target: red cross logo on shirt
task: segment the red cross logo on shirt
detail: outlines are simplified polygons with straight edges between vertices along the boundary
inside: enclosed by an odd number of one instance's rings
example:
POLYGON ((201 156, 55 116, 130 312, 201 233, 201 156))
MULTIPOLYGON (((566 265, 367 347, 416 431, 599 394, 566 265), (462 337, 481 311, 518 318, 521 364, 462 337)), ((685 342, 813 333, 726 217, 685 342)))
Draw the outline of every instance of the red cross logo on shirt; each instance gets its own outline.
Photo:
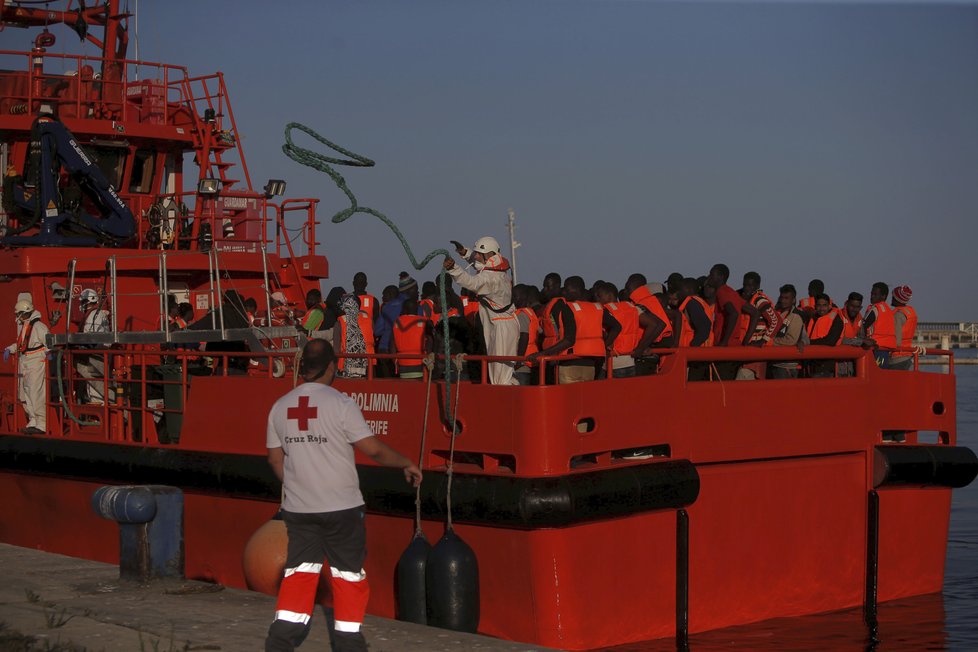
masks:
POLYGON ((310 407, 308 396, 300 396, 297 406, 288 408, 287 415, 288 420, 296 419, 298 422, 298 427, 300 431, 307 431, 310 419, 316 418, 318 413, 318 408, 314 406, 310 407))

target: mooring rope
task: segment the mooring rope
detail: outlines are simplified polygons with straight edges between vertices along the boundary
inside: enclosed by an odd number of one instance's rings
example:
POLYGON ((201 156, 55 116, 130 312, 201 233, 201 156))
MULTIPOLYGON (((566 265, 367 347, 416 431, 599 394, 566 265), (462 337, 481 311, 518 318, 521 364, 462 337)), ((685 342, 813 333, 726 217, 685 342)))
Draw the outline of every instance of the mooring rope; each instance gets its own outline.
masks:
MULTIPOLYGON (((303 165, 327 174, 350 201, 350 207, 342 210, 332 216, 331 221, 336 224, 341 223, 358 213, 371 215, 379 219, 390 228, 401 244, 415 270, 420 271, 439 255, 449 260, 452 254, 446 249, 436 249, 432 251, 419 262, 415 256, 405 237, 391 219, 381 212, 365 206, 361 206, 342 175, 334 169, 333 164, 354 167, 373 167, 376 162, 366 157, 355 153, 336 144, 322 136, 314 130, 300 123, 290 122, 285 126, 285 136, 286 142, 282 147, 283 152, 291 159, 303 165), (327 156, 295 145, 291 133, 293 129, 298 129, 345 158, 327 156)), ((451 374, 445 374, 445 420, 455 423, 455 416, 451 407, 451 374)), ((442 309, 447 313, 446 272, 443 267, 439 272, 439 292, 442 309)), ((451 356, 448 321, 447 316, 443 321, 444 351, 445 366, 447 367, 451 356)))

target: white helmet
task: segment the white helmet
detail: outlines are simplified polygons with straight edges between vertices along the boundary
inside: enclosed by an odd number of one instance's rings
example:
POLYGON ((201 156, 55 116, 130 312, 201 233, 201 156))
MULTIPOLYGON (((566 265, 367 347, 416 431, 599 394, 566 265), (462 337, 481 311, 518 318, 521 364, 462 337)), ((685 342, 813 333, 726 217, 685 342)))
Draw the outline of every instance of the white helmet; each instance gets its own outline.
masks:
POLYGON ((82 305, 85 305, 98 302, 98 295, 94 290, 90 289, 86 289, 81 292, 79 296, 79 300, 82 305))
POLYGON ((485 254, 494 253, 500 253, 500 247, 498 241, 490 236, 486 236, 477 240, 473 248, 474 251, 485 254))
POLYGON ((16 302, 14 309, 15 314, 28 313, 33 312, 34 308, 31 302, 23 299, 16 302))

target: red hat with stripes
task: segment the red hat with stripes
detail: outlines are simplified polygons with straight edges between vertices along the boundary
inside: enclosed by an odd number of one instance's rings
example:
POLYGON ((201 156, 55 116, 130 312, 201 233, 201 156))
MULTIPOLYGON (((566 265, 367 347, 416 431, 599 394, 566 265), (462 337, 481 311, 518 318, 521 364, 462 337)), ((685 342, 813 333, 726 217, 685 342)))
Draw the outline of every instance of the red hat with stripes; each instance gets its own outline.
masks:
POLYGON ((893 291, 893 297, 898 301, 904 304, 908 304, 912 297, 912 291, 910 287, 906 285, 896 287, 893 291))

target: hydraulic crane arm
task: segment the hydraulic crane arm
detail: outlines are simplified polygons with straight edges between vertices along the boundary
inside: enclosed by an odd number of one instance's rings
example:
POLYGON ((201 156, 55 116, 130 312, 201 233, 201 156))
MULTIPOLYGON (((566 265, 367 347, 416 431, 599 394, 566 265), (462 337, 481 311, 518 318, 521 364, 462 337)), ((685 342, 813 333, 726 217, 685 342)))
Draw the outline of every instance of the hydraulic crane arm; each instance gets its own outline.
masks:
POLYGON ((136 226, 133 214, 116 192, 98 166, 87 154, 64 124, 50 117, 42 116, 36 120, 32 130, 31 150, 34 157, 34 192, 29 194, 24 187, 14 188, 14 199, 23 208, 33 211, 35 219, 31 225, 39 223, 41 233, 31 236, 16 236, 4 238, 5 244, 76 245, 94 244, 105 241, 122 242, 134 236, 136 226), (73 213, 64 211, 59 188, 59 169, 62 165, 67 170, 85 193, 100 210, 101 216, 90 215, 83 212, 73 213), (67 235, 64 231, 73 233, 90 233, 90 236, 67 235))

